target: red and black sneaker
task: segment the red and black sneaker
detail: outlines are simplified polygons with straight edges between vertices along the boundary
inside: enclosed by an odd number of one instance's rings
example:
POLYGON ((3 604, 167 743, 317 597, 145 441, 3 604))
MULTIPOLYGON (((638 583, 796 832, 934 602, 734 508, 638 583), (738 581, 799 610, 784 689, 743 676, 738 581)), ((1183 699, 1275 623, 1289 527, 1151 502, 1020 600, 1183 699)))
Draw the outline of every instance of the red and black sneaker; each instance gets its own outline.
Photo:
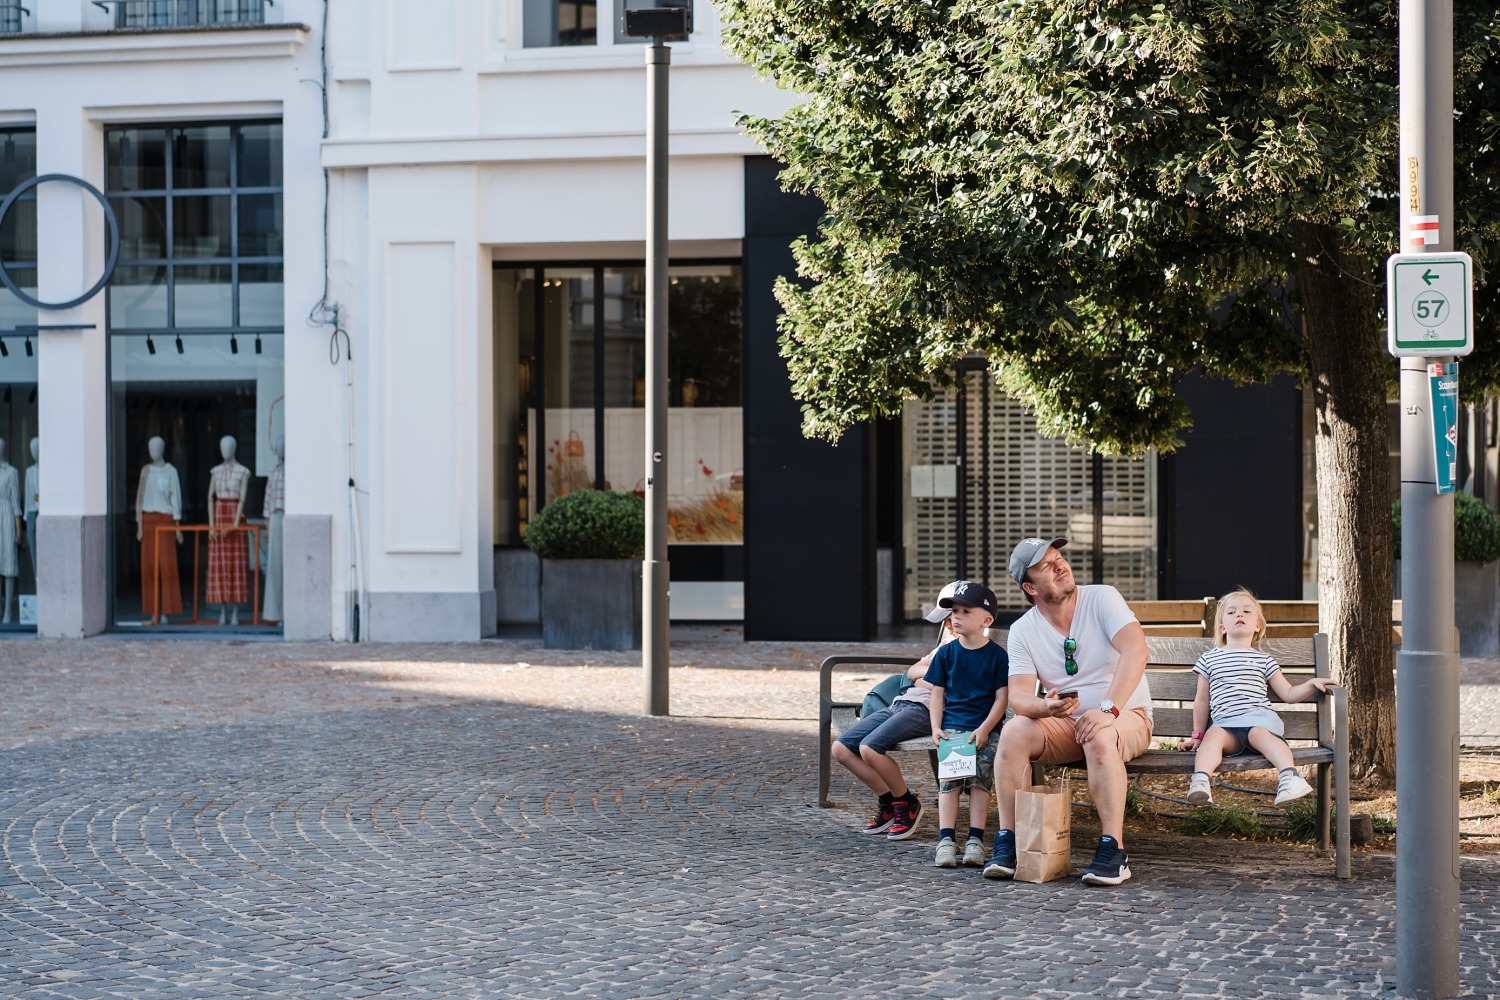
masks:
POLYGON ((904 840, 913 834, 923 811, 919 799, 909 792, 905 797, 893 800, 895 817, 886 835, 890 840, 904 840))
POLYGON ((894 803, 880 802, 877 807, 875 814, 863 827, 863 833, 871 835, 876 835, 884 833, 890 829, 896 818, 894 803))

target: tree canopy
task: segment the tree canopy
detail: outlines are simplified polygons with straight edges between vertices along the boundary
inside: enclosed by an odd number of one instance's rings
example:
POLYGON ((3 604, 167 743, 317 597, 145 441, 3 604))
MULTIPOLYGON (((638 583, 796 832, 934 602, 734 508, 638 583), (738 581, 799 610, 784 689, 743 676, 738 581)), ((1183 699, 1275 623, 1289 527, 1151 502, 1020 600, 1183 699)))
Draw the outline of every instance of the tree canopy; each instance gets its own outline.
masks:
MULTIPOLYGON (((1379 262, 1396 248, 1398 170, 1396 6, 1388 2, 1205 0, 1167 4, 1138 0, 722 0, 730 48, 754 67, 807 99, 780 119, 748 119, 750 129, 785 165, 784 182, 822 198, 828 208, 818 234, 795 247, 803 283, 781 283, 783 347, 810 434, 833 438, 854 421, 898 411, 904 399, 925 396, 970 351, 987 355, 1005 388, 1034 408, 1045 429, 1109 452, 1174 447, 1189 418, 1172 385, 1188 370, 1247 382, 1285 371, 1309 380, 1307 332, 1295 321, 1297 254, 1307 252, 1307 227, 1370 270, 1353 278, 1379 284, 1379 262)), ((1455 67, 1459 246, 1474 253, 1487 277, 1500 226, 1496 155, 1499 21, 1491 3, 1459 0, 1455 67)), ((1464 369, 1466 392, 1495 385, 1500 356, 1491 338, 1464 369)))
MULTIPOLYGON (((806 99, 779 119, 746 119, 747 126, 784 165, 783 180, 827 205, 817 233, 793 246, 802 282, 780 281, 782 346, 808 434, 834 438, 856 421, 897 413, 909 397, 929 397, 970 353, 983 354, 1006 390, 1033 409, 1043 430, 1109 453, 1175 448, 1191 418, 1174 387, 1187 372, 1251 382, 1288 372, 1312 389, 1318 486, 1320 623, 1350 694, 1352 759, 1357 772, 1386 780, 1394 775, 1394 699, 1388 619, 1391 588, 1387 403, 1396 368, 1385 352, 1383 258, 1398 247, 1399 142, 1397 4, 1382 0, 723 0, 728 45, 754 68, 806 99)), ((1500 16, 1491 0, 1455 0, 1455 219, 1444 220, 1479 266, 1477 349, 1462 368, 1461 388, 1470 397, 1500 382, 1500 348, 1491 332, 1499 252, 1500 16)))

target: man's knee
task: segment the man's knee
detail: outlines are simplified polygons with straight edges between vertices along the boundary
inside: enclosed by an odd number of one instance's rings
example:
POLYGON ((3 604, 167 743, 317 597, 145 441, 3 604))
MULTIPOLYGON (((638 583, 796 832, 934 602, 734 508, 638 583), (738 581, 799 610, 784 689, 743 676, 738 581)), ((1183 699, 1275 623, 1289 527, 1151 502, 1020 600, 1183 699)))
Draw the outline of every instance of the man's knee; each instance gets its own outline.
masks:
POLYGON ((861 744, 859 750, 859 754, 865 761, 873 763, 879 762, 882 758, 886 758, 886 754, 867 744, 861 744))
POLYGON ((1101 764, 1123 763, 1120 734, 1112 729, 1096 733, 1093 738, 1083 745, 1086 763, 1090 765, 1101 764))
POLYGON ((832 748, 832 756, 835 761, 841 764, 846 764, 855 758, 855 753, 845 744, 841 742, 835 741, 832 748))
POLYGON ((1045 732, 1036 720, 1027 717, 1017 716, 1006 722, 1001 731, 997 755, 1007 763, 1019 766, 1020 760, 1031 761, 1040 757, 1045 748, 1045 732))

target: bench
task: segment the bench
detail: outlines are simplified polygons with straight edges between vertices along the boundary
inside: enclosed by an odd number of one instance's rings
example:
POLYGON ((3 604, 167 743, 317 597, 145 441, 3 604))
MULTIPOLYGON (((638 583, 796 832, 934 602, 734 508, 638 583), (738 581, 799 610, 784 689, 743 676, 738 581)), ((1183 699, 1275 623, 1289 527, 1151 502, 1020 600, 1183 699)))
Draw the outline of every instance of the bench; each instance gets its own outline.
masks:
MULTIPOLYGON (((1282 718, 1297 766, 1315 765, 1319 850, 1328 851, 1331 808, 1335 827, 1336 876, 1351 878, 1349 831, 1349 773, 1347 696, 1343 688, 1333 688, 1324 696, 1300 705, 1273 704, 1282 718)), ((1153 697, 1154 741, 1190 737, 1197 678, 1190 668, 1212 642, 1204 637, 1148 636, 1149 657, 1147 675, 1153 697)), ((916 657, 846 654, 824 658, 820 670, 819 754, 819 806, 830 807, 831 741, 858 718, 859 703, 832 700, 832 671, 838 667, 884 666, 893 672, 914 662, 916 657)), ((1327 637, 1320 634, 1308 638, 1266 639, 1261 648, 1277 659, 1293 684, 1309 676, 1330 677, 1327 637)), ((1194 754, 1157 746, 1126 765, 1131 774, 1192 774, 1194 754)), ((1218 773, 1271 769, 1271 763, 1254 753, 1223 760, 1218 773)), ((932 753, 930 739, 901 742, 894 750, 932 753)), ((994 636, 1003 643, 1004 633, 994 636)))
MULTIPOLYGON (((1194 636, 1213 637, 1218 598, 1206 597, 1199 600, 1146 600, 1129 602, 1132 611, 1140 621, 1146 636, 1187 637, 1194 636)), ((1265 638, 1310 638, 1319 632, 1319 609, 1317 601, 1295 600, 1268 600, 1260 602, 1267 625, 1265 638)), ((1402 601, 1392 601, 1392 643, 1398 647, 1401 642, 1402 601)))

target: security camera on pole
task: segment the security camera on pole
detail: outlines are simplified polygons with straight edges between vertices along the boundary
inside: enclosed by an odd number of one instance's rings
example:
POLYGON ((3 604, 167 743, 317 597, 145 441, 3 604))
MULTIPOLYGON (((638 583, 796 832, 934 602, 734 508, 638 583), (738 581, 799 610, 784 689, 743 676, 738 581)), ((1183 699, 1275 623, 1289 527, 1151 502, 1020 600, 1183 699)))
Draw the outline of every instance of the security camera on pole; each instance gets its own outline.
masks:
POLYGON ((663 478, 667 470, 668 218, 668 101, 669 39, 685 39, 693 28, 692 0, 626 0, 624 14, 626 36, 650 38, 645 54, 647 73, 646 163, 647 167, 645 462, 646 535, 643 571, 643 662, 646 684, 646 712, 651 715, 669 715, 669 566, 667 556, 667 485, 663 478))
POLYGON ((1400 995, 1430 998, 1455 996, 1459 991, 1458 746, 1459 655, 1454 619, 1453 527, 1458 367, 1455 359, 1472 351, 1472 263, 1466 254, 1452 252, 1455 221, 1453 205, 1453 17, 1451 0, 1400 0, 1400 250, 1387 261, 1388 346, 1400 363, 1403 643, 1397 658, 1397 988, 1400 995))

